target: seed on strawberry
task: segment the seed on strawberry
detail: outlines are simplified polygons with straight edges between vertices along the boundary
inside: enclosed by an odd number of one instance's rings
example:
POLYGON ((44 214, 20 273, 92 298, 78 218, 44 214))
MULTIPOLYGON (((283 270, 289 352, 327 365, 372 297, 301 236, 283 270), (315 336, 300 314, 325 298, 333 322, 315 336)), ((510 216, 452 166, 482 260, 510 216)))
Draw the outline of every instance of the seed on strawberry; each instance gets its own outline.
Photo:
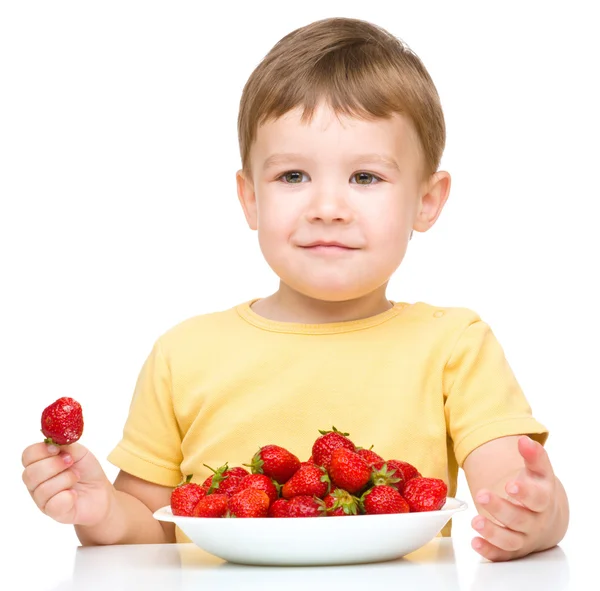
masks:
POLYGON ((268 517, 280 517, 282 518, 289 517, 289 501, 285 499, 280 498, 273 502, 269 508, 268 517))
POLYGON ((173 489, 170 499, 170 504, 173 515, 182 516, 192 516, 195 508, 199 501, 206 496, 206 491, 198 484, 191 482, 193 476, 188 474, 178 486, 173 489))
POLYGON ((275 502, 279 496, 277 488, 273 481, 267 476, 263 474, 248 474, 244 477, 243 477, 233 492, 233 495, 247 488, 253 488, 259 490, 263 490, 268 496, 271 503, 275 502))
POLYGON ((416 477, 411 479, 406 483, 403 494, 410 508, 410 512, 418 512, 435 511, 441 509, 446 502, 447 492, 447 485, 443 480, 435 478, 416 477))
POLYGON ((326 471, 320 466, 305 465, 300 467, 296 473, 282 486, 281 493, 284 498, 289 499, 298 496, 311 495, 309 496, 323 497, 328 493, 330 485, 330 481, 326 471))
POLYGON ((287 482, 300 466, 300 460, 293 454, 284 448, 279 446, 270 444, 265 446, 260 447, 258 452, 253 456, 251 464, 247 465, 251 468, 252 473, 264 474, 273 479, 280 484, 287 482))
POLYGON ((351 493, 358 493, 363 490, 368 483, 371 477, 371 468, 363 458, 358 454, 343 447, 334 450, 331 456, 331 460, 329 466, 329 475, 333 484, 337 487, 345 490, 351 493))
POLYGON ((318 501, 322 513, 327 516, 337 516, 358 515, 360 508, 359 499, 343 489, 337 488, 323 498, 318 501))
POLYGON ((192 516, 197 517, 208 517, 217 518, 225 516, 228 506, 228 495, 215 493, 216 494, 210 494, 199 500, 192 512, 192 516))
POLYGON ((228 516, 242 518, 258 518, 267 517, 270 503, 268 495, 264 491, 252 488, 247 488, 231 496, 228 500, 228 516))
POLYGON ((57 445, 67 445, 76 442, 82 436, 84 424, 81 405, 75 400, 69 397, 61 397, 43 410, 41 417, 41 431, 46 438, 45 443, 57 445))
POLYGON ((333 451, 339 447, 343 447, 351 451, 355 451, 355 445, 348 437, 349 433, 343 433, 337 430, 334 426, 332 431, 319 430, 321 436, 316 439, 312 447, 312 457, 315 464, 325 467, 328 471, 333 451))
POLYGON ((362 496, 360 500, 366 514, 383 514, 406 513, 410 510, 408 503, 396 489, 387 485, 377 485, 367 490, 362 496))
POLYGON ((318 500, 314 497, 307 495, 301 495, 292 498, 288 502, 288 517, 292 518, 311 517, 321 517, 322 515, 319 506, 318 500))
POLYGON ((230 469, 226 463, 216 470, 205 464, 205 466, 214 473, 202 483, 202 488, 204 488, 207 494, 212 494, 216 492, 232 496, 235 490, 244 477, 249 474, 245 469, 237 467, 230 469))

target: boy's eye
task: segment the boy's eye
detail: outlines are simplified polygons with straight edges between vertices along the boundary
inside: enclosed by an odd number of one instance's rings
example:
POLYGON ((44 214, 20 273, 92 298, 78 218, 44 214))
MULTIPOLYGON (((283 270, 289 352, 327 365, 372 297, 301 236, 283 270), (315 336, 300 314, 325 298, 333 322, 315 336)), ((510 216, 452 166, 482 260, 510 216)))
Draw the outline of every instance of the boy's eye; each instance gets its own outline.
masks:
POLYGON ((302 183, 305 174, 299 171, 291 171, 283 174, 280 178, 285 183, 291 184, 295 184, 302 183))
POLYGON ((352 175, 351 179, 357 184, 366 185, 376 184, 380 179, 375 175, 371 173, 363 172, 359 172, 352 175))

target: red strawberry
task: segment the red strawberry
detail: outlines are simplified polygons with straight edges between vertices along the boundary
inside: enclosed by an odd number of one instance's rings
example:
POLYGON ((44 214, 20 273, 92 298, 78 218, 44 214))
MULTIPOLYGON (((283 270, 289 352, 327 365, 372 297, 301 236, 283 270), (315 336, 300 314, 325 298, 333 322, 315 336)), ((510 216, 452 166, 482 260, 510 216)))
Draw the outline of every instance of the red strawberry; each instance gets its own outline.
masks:
POLYGON ((192 516, 194 509, 200 500, 206 496, 206 491, 200 485, 191 482, 192 475, 188 475, 178 486, 173 489, 170 499, 170 504, 173 515, 184 516, 192 516))
POLYGON ((213 471, 214 474, 206 479, 202 484, 202 488, 204 488, 207 494, 212 494, 216 492, 232 496, 235 490, 243 478, 248 475, 248 472, 242 468, 229 468, 227 463, 215 470, 205 464, 206 467, 213 471))
POLYGON ((243 477, 242 478, 248 475, 249 475, 249 473, 245 468, 241 467, 236 467, 228 468, 227 473, 229 474, 227 475, 238 477, 243 477))
POLYGON ((247 488, 231 496, 228 500, 228 516, 242 518, 258 518, 267 517, 270 503, 268 495, 264 491, 252 488, 247 488))
POLYGON ((357 515, 359 511, 359 499, 342 489, 338 488, 329 494, 322 500, 317 501, 319 502, 321 512, 328 516, 336 516, 357 515))
POLYGON ((435 511, 441 509, 446 502, 447 492, 447 485, 443 480, 435 478, 416 477, 407 482, 404 489, 404 497, 408 503, 411 512, 416 512, 435 511))
POLYGON ((368 483, 371 477, 371 469, 365 460, 358 454, 345 448, 341 447, 333 450, 329 467, 329 475, 334 485, 351 493, 357 493, 363 490, 368 483))
POLYGON ((247 488, 253 488, 259 490, 263 490, 268 496, 271 504, 278 498, 278 491, 272 480, 267 476, 263 474, 249 474, 243 477, 233 492, 235 494, 247 488))
POLYGON ((360 448, 355 451, 366 461, 368 465, 372 466, 379 462, 384 462, 383 458, 376 453, 369 449, 360 448))
POLYGON ((307 495, 319 497, 323 497, 328 493, 330 484, 329 478, 324 468, 317 466, 308 465, 300 467, 298 471, 284 484, 281 490, 282 496, 287 499, 290 499, 297 496, 307 495))
POLYGON ((387 462, 377 462, 372 468, 372 482, 374 486, 387 485, 394 487, 402 494, 405 482, 402 470, 396 460, 390 460, 387 462))
POLYGON ((312 456, 314 463, 329 469, 329 465, 333 451, 339 447, 343 447, 351 451, 355 451, 355 444, 347 437, 349 433, 342 433, 333 426, 333 431, 318 430, 322 434, 314 443, 312 449, 312 456))
POLYGON ((280 498, 273 502, 269 508, 268 517, 281 517, 279 518, 289 517, 289 501, 285 499, 280 498))
POLYGON ((366 514, 381 514, 408 513, 410 509, 408 503, 396 489, 387 485, 379 485, 371 488, 365 492, 361 498, 362 505, 366 514))
POLYGON ((292 518, 309 517, 318 517, 322 516, 319 506, 318 500, 311 496, 305 495, 301 495, 292 498, 288 503, 288 517, 292 518))
POLYGON ((192 512, 192 516, 197 517, 210 517, 214 518, 223 517, 227 511, 228 507, 228 495, 215 493, 204 497, 199 500, 192 512))
POLYGON ((388 468, 393 467, 401 470, 403 480, 406 482, 411 479, 417 477, 421 477, 421 475, 417 469, 411 464, 407 462, 394 459, 392 459, 385 462, 379 462, 373 466, 379 471, 384 463, 388 463, 388 468))
POLYGON ((67 445, 76 442, 82 435, 84 425, 81 406, 75 399, 68 397, 61 397, 43 410, 41 417, 41 431, 46 438, 45 443, 57 445, 67 445))
POLYGON ((252 473, 264 474, 273 479, 280 484, 284 484, 297 471, 300 466, 300 460, 293 454, 284 448, 276 445, 269 445, 260 447, 259 451, 255 454, 249 467, 251 467, 252 473))

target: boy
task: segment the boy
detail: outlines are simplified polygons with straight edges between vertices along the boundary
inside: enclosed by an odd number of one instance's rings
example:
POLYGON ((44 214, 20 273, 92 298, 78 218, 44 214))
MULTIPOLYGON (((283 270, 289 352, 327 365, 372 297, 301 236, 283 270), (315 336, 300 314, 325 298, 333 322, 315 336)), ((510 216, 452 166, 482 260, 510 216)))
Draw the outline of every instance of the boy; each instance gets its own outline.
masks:
POLYGON ((294 31, 278 42, 250 77, 242 94, 238 123, 242 168, 237 174, 238 196, 250 228, 257 231, 262 254, 281 281, 277 293, 230 309, 189 319, 159 337, 141 371, 122 438, 108 459, 122 470, 111 485, 95 456, 78 443, 60 450, 38 442, 23 452, 24 482, 39 508, 58 522, 74 524, 81 544, 160 543, 183 539, 171 524, 153 520, 152 511, 169 504, 172 488, 188 473, 199 483, 211 474, 205 466, 238 465, 248 462, 260 445, 278 444, 307 460, 316 431, 334 425, 346 431, 357 445, 373 446, 381 456, 409 461, 427 476, 445 479, 451 497, 455 494, 458 467, 463 468, 479 513, 473 520, 473 548, 489 560, 509 560, 554 546, 564 537, 568 520, 568 500, 543 447, 548 431, 537 422, 490 328, 471 310, 390 301, 385 294, 388 280, 401 263, 413 231, 425 232, 435 223, 449 197, 450 175, 438 169, 445 141, 444 120, 436 89, 420 60, 389 33, 371 24, 353 19, 325 19, 294 31))

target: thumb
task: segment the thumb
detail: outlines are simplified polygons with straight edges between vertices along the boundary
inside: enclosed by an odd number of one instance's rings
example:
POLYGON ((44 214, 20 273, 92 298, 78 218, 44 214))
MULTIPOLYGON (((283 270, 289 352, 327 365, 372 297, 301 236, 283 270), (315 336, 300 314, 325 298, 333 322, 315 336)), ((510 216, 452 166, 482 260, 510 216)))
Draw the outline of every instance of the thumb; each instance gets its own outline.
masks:
POLYGON ((527 436, 522 436, 518 441, 518 448, 520 453, 524 460, 526 469, 536 475, 542 477, 551 478, 554 474, 553 469, 548 455, 543 446, 539 443, 527 436))

